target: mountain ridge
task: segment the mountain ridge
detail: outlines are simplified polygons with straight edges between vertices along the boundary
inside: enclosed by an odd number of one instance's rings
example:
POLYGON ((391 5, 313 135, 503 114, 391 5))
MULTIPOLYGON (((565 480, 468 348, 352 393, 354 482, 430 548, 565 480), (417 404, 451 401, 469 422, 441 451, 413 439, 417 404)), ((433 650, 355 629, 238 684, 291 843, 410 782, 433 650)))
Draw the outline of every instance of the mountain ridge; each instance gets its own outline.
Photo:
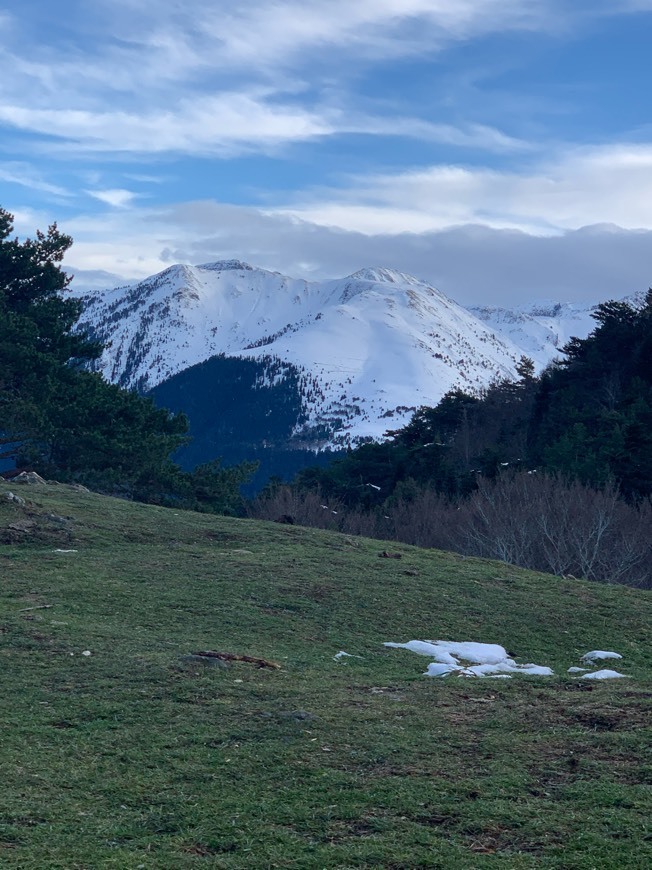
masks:
POLYGON ((271 356, 295 366, 302 379, 306 413, 310 426, 330 426, 333 444, 345 445, 383 436, 391 416, 392 426, 404 424, 419 405, 435 404, 451 388, 479 391, 497 377, 514 377, 520 350, 510 341, 498 337, 477 318, 435 288, 405 273, 379 268, 365 268, 345 278, 311 282, 260 269, 235 259, 195 266, 175 265, 141 282, 83 298, 85 308, 80 325, 109 346, 97 365, 107 379, 145 392, 187 368, 218 354, 243 357, 271 356))
POLYGON ((302 418, 309 429, 322 432, 318 446, 350 446, 365 440, 382 438, 387 429, 406 424, 417 407, 436 404, 451 388, 477 393, 497 379, 516 379, 516 365, 523 354, 533 358, 537 372, 547 365, 573 335, 585 337, 594 327, 593 306, 543 301, 508 309, 487 305, 465 309, 429 283, 404 272, 382 267, 365 267, 346 277, 314 282, 265 270, 235 258, 196 265, 175 264, 140 282, 93 294, 78 293, 85 306, 79 325, 107 346, 96 367, 110 381, 146 392, 181 372, 218 355, 246 358, 270 357, 295 368, 303 403, 302 418))

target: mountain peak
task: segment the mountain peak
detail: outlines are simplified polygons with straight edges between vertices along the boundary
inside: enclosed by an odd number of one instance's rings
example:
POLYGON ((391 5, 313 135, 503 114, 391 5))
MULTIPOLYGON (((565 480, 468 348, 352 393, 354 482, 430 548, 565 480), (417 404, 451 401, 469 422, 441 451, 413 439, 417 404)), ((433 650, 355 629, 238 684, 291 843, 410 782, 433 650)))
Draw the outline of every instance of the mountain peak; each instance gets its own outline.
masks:
POLYGON ((383 267, 366 267, 354 273, 348 277, 352 279, 377 283, 410 284, 422 284, 423 282, 411 275, 396 270, 383 267))
POLYGON ((223 271, 254 271, 254 267, 247 263, 237 259, 231 259, 227 260, 222 260, 199 265, 195 268, 205 271, 214 271, 218 272, 223 271))

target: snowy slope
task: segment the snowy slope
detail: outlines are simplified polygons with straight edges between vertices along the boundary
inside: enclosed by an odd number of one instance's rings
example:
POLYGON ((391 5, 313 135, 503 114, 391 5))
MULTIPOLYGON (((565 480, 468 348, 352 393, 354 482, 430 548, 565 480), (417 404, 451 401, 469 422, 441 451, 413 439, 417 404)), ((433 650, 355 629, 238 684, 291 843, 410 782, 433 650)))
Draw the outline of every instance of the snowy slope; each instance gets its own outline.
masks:
MULTIPOLYGON (((572 337, 585 338, 597 325, 593 315, 597 304, 579 304, 545 301, 527 304, 513 309, 486 306, 467 309, 497 334, 520 348, 522 353, 533 359, 538 372, 553 360, 562 356, 561 350, 572 337)), ((645 295, 643 291, 626 297, 622 301, 641 306, 645 295)))
POLYGON ((238 261, 225 261, 199 266, 176 265, 140 283, 86 297, 82 325, 110 344, 98 364, 108 380, 144 390, 219 352, 234 356, 275 356, 298 367, 305 387, 306 409, 311 426, 326 422, 341 427, 331 443, 351 443, 367 437, 378 438, 388 429, 406 424, 416 406, 436 404, 445 392, 456 386, 473 392, 499 377, 514 377, 516 362, 523 351, 510 339, 496 336, 492 328, 427 284, 406 274, 384 269, 365 269, 343 279, 313 283, 258 269, 238 261))

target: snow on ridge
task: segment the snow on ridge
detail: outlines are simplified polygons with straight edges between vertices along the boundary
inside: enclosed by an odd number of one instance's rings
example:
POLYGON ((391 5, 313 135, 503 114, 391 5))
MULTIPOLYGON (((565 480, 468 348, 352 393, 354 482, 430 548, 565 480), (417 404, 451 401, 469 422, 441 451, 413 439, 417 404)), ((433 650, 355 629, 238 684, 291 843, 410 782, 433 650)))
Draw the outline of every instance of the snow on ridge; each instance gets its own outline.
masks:
POLYGON ((426 282, 422 281, 411 275, 396 270, 383 267, 365 267, 348 276, 348 279, 378 283, 403 284, 428 286, 426 282))
POLYGON ((382 267, 366 267, 343 279, 308 281, 261 269, 235 258, 196 265, 175 264, 141 282, 94 295, 80 294, 86 307, 79 324, 110 345, 97 365, 107 378, 124 386, 147 390, 181 371, 217 354, 250 357, 272 356, 297 368, 303 381, 307 416, 310 426, 331 428, 331 435, 319 446, 354 444, 365 438, 382 439, 385 433, 405 425, 419 406, 435 406, 446 392, 454 388, 476 394, 496 379, 515 378, 517 360, 524 354, 532 358, 538 371, 556 357, 572 335, 586 336, 595 326, 590 306, 540 302, 512 310, 489 306, 467 310, 427 283, 405 273, 382 267))
POLYGON ((228 260, 222 260, 203 264, 195 266, 196 269, 204 271, 255 271, 256 267, 237 259, 230 259, 228 260))
POLYGON ((436 404, 449 389, 458 388, 477 393, 497 377, 515 377, 515 364, 522 352, 511 341, 499 338, 486 324, 430 286, 413 277, 393 270, 366 269, 344 279, 311 282, 252 267, 234 259, 199 266, 175 265, 139 283, 84 299, 87 306, 79 324, 110 344, 98 365, 108 380, 147 390, 177 373, 217 354, 252 357, 271 356, 297 367, 305 382, 306 412, 310 426, 327 426, 336 432, 328 444, 353 444, 364 438, 382 438, 386 431, 405 425, 419 406, 436 404))
POLYGON ((469 311, 502 338, 510 341, 520 348, 523 354, 531 358, 535 364, 535 370, 540 371, 552 361, 563 357, 563 348, 573 336, 585 337, 595 328, 596 323, 592 315, 595 306, 585 306, 568 303, 552 303, 529 304, 510 309, 500 307, 482 306, 470 307, 469 311))
MULTIPOLYGON (((526 355, 532 358, 538 372, 555 359, 563 358, 563 348, 573 337, 586 338, 598 325, 594 316, 599 302, 578 303, 557 301, 549 299, 538 299, 510 308, 487 305, 472 306, 467 309, 496 333, 518 345, 526 355)), ((642 290, 615 300, 639 307, 644 303, 646 293, 642 290)))

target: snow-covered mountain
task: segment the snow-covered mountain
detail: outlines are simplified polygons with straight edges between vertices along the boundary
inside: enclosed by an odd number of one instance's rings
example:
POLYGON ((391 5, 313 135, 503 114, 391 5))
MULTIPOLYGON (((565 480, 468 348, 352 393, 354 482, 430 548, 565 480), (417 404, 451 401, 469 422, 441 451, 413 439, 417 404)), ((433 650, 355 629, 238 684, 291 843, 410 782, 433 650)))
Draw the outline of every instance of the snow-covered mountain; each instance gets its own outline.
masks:
POLYGON ((332 443, 353 443, 407 423, 415 407, 436 404, 445 392, 455 387, 475 392, 498 377, 513 377, 522 350, 510 339, 497 336, 491 327, 426 283, 403 273, 385 269, 364 269, 344 279, 316 282, 294 279, 237 261, 224 261, 198 266, 176 265, 137 284, 83 297, 86 305, 81 325, 109 344, 98 365, 108 380, 146 391, 179 372, 220 352, 232 356, 273 356, 296 367, 303 381, 308 425, 330 424, 339 431, 332 443))
MULTIPOLYGON (((531 303, 512 309, 489 306, 472 307, 467 309, 497 334, 520 348, 522 353, 534 360, 538 372, 553 360, 562 356, 561 350, 572 337, 584 338, 598 325, 593 316, 598 304, 580 304, 544 301, 531 303)), ((638 292, 621 300, 636 305, 641 305, 644 300, 645 292, 638 292)))
POLYGON ((239 357, 275 358, 298 372, 305 428, 331 429, 330 444, 351 444, 406 424, 417 406, 434 405, 453 387, 475 392, 497 379, 516 377, 515 366, 522 354, 533 358, 538 371, 554 359, 572 336, 585 337, 594 327, 593 306, 544 302, 511 309, 492 307, 463 308, 424 281, 390 269, 364 269, 342 279, 311 282, 256 268, 235 259, 196 266, 175 265, 137 284, 82 297, 86 306, 80 323, 108 345, 97 366, 111 382, 146 391, 217 354, 239 357))
POLYGON ((554 359, 561 356, 561 349, 573 336, 586 337, 597 324, 591 315, 596 306, 564 303, 542 303, 510 309, 489 306, 473 307, 468 310, 496 333, 519 347, 523 353, 534 361, 537 371, 541 370, 554 359))

